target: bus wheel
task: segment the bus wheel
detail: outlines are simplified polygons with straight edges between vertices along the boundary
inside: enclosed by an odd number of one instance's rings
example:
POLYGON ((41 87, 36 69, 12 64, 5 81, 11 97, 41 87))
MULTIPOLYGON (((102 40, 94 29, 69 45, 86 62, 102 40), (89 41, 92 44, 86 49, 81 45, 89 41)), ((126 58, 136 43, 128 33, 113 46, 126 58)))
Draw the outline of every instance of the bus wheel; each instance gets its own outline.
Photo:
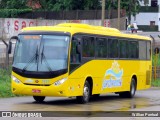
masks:
POLYGON ((81 104, 89 102, 91 92, 90 87, 90 83, 89 85, 88 81, 86 81, 84 87, 83 92, 83 96, 77 96, 77 99, 78 103, 83 103, 81 104))
POLYGON ((136 90, 136 82, 134 78, 133 77, 130 85, 130 91, 122 92, 119 93, 119 96, 122 97, 133 98, 135 94, 136 90))
POLYGON ((37 102, 43 102, 45 98, 45 96, 33 96, 34 100, 37 102))
POLYGON ((130 87, 130 91, 126 92, 128 93, 128 97, 130 98, 134 97, 136 90, 136 82, 134 78, 133 77, 131 83, 130 87))

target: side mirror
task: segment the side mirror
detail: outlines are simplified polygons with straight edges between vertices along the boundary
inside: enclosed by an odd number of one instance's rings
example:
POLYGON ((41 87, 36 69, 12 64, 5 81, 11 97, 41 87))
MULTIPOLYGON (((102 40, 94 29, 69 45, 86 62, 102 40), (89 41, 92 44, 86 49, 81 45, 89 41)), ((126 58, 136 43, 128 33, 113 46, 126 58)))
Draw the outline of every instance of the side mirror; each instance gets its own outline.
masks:
POLYGON ((16 36, 12 36, 9 41, 8 48, 8 54, 11 54, 12 50, 12 44, 11 40, 14 39, 18 40, 18 37, 16 36))
POLYGON ((10 39, 11 42, 11 39, 15 39, 18 40, 18 37, 16 36, 12 36, 10 39))
POLYGON ((12 43, 13 42, 9 41, 8 48, 8 54, 11 54, 12 50, 12 43))

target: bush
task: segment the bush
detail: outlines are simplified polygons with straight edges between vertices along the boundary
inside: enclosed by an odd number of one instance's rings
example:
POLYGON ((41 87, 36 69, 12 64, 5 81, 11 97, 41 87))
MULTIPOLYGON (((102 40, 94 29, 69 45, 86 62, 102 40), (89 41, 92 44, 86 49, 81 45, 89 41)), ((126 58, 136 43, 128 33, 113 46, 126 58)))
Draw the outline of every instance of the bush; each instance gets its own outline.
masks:
POLYGON ((32 9, 0 9, 0 18, 14 18, 18 17, 18 15, 25 13, 32 12, 32 9))
POLYGON ((144 31, 158 31, 158 25, 153 26, 147 25, 138 25, 138 29, 144 31))
POLYGON ((157 80, 152 80, 151 86, 152 85, 154 87, 160 87, 160 79, 155 79, 157 80))
POLYGON ((12 94, 11 89, 11 76, 10 78, 11 74, 11 70, 0 69, 0 97, 9 97, 16 96, 12 94))
POLYGON ((158 7, 145 6, 141 6, 139 12, 145 12, 154 13, 158 13, 158 7))

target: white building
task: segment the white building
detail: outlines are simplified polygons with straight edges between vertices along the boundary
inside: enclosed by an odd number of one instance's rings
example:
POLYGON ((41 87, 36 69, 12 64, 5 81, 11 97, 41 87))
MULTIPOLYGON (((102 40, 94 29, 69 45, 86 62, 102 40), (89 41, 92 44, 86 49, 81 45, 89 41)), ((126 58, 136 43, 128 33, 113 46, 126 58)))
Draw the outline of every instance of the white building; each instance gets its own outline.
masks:
POLYGON ((133 15, 131 18, 131 23, 136 22, 140 30, 147 31, 145 30, 150 31, 160 31, 160 0, 148 0, 148 2, 146 5, 143 0, 143 2, 140 2, 140 3, 142 7, 141 11, 134 17, 133 15))

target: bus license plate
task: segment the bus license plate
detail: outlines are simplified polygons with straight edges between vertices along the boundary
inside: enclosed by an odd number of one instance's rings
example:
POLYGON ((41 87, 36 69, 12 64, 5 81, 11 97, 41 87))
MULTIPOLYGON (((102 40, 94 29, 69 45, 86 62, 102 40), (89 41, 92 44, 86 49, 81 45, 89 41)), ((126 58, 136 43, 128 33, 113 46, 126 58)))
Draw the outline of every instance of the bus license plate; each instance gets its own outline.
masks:
POLYGON ((41 93, 41 90, 36 89, 32 89, 32 92, 35 93, 41 93))

